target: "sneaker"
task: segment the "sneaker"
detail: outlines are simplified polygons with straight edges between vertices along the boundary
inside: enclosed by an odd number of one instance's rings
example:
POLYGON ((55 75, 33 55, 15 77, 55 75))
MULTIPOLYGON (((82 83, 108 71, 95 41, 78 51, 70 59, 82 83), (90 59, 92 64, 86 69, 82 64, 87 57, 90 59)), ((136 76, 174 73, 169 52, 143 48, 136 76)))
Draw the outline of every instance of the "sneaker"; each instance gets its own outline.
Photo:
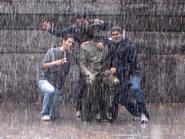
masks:
POLYGON ((96 116, 96 120, 101 120, 101 116, 100 113, 97 113, 96 116))
POLYGON ((81 114, 79 110, 76 112, 76 116, 79 118, 81 115, 81 114))
POLYGON ((41 118, 42 121, 50 121, 51 119, 49 115, 43 115, 41 118))
POLYGON ((107 112, 106 116, 108 119, 112 119, 112 115, 108 112, 107 112))
POLYGON ((149 121, 149 120, 146 116, 146 115, 142 113, 141 116, 141 122, 142 124, 150 122, 149 121))

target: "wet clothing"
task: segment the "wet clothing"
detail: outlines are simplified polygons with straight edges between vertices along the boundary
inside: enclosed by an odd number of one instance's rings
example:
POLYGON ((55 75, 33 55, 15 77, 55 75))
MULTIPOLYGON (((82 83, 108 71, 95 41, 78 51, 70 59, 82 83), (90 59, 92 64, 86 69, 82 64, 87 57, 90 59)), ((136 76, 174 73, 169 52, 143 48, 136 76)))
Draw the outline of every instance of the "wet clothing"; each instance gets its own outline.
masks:
POLYGON ((62 98, 61 97, 62 91, 57 88, 54 87, 51 83, 46 80, 39 80, 37 84, 38 84, 38 87, 40 95, 42 99, 40 100, 44 101, 42 103, 42 109, 41 114, 42 116, 47 115, 49 115, 52 120, 56 119, 60 117, 59 110, 59 106, 62 98))
POLYGON ((56 60, 63 59, 66 55, 67 61, 67 63, 60 65, 54 65, 48 68, 49 69, 43 69, 42 67, 42 71, 40 76, 40 80, 38 81, 38 85, 39 91, 41 95, 43 102, 42 106, 42 110, 41 115, 49 115, 51 119, 55 119, 59 117, 59 105, 61 100, 61 96, 62 94, 61 89, 64 84, 66 77, 69 71, 70 66, 73 64, 71 59, 73 59, 71 54, 68 52, 64 52, 62 51, 58 48, 53 48, 49 49, 42 63, 42 64, 51 62, 56 60))
MULTIPOLYGON (((54 28, 49 30, 50 33, 54 35, 59 37, 63 37, 68 34, 72 34, 73 35, 76 42, 78 43, 76 49, 75 47, 74 53, 73 53, 76 58, 76 65, 78 66, 74 66, 77 68, 72 68, 77 70, 74 72, 78 72, 80 71, 79 66, 79 58, 80 48, 80 44, 86 41, 92 40, 98 40, 102 37, 100 36, 96 36, 94 35, 94 31, 103 30, 110 30, 108 29, 112 26, 111 25, 109 22, 105 22, 100 24, 96 24, 92 21, 87 21, 89 22, 88 25, 82 26, 84 27, 79 27, 75 24, 72 25, 64 29, 57 29, 54 25, 54 28)), ((78 75, 74 78, 76 79, 75 90, 75 101, 77 104, 76 109, 79 110, 81 106, 80 105, 83 87, 82 82, 83 84, 83 80, 80 73, 76 73, 75 75, 78 75)))
POLYGON ((60 65, 54 65, 45 70, 43 68, 42 71, 41 78, 39 79, 44 79, 49 81, 51 84, 59 89, 61 88, 69 71, 70 67, 70 65, 73 65, 74 59, 73 61, 74 57, 70 54, 72 53, 66 52, 61 51, 59 48, 53 48, 49 49, 42 63, 42 64, 51 62, 56 60, 63 59, 64 57, 64 52, 66 56, 68 62, 64 64, 60 65))
POLYGON ((120 42, 115 43, 115 42, 110 41, 109 45, 110 47, 111 63, 110 67, 116 67, 117 69, 117 74, 120 79, 122 79, 122 80, 126 78, 126 76, 137 75, 139 75, 139 68, 137 64, 137 57, 136 48, 133 43, 130 40, 126 39, 125 39, 120 42))
POLYGON ((58 28, 54 26, 53 29, 50 29, 49 32, 54 35, 58 37, 63 37, 67 35, 68 34, 72 34, 74 38, 77 43, 77 47, 74 49, 74 53, 73 53, 76 58, 76 64, 79 64, 78 60, 79 58, 79 54, 80 44, 84 42, 92 40, 92 39, 97 41, 101 39, 103 37, 101 36, 95 35, 95 31, 106 30, 108 30, 112 25, 108 22, 106 22, 98 24, 94 23, 94 21, 88 21, 88 24, 81 27, 79 27, 75 24, 72 25, 64 29, 58 29, 58 28))
POLYGON ((62 30, 58 29, 55 26, 54 28, 49 30, 50 33, 54 35, 59 37, 63 37, 68 34, 73 34, 74 36, 75 41, 79 43, 80 44, 86 41, 89 41, 93 39, 95 40, 100 38, 99 37, 94 35, 94 31, 97 30, 108 30, 108 29, 111 25, 107 22, 102 23, 100 24, 96 24, 93 22, 88 22, 90 23, 82 27, 79 27, 76 25, 75 24, 66 28, 62 30))
POLYGON ((140 83, 140 76, 139 67, 137 63, 137 54, 135 45, 129 40, 128 39, 124 39, 119 42, 115 42, 109 41, 109 49, 111 57, 111 62, 110 67, 115 67, 117 68, 117 72, 116 75, 118 76, 121 85, 119 91, 119 103, 125 106, 130 113, 135 116, 140 116, 142 112, 143 113, 149 118, 149 115, 147 111, 146 110, 145 101, 145 97, 143 91, 141 90, 140 83), (129 98, 130 93, 132 93, 133 97, 134 97, 136 102, 132 102, 129 98))
POLYGON ((106 60, 107 55, 108 57, 107 53, 108 54, 106 47, 101 49, 96 47, 95 42, 91 41, 90 42, 82 45, 80 49, 80 66, 82 74, 86 75, 87 77, 89 73, 93 74, 95 76, 107 69, 106 65, 108 65, 107 61, 106 60))
POLYGON ((107 49, 106 47, 102 48, 97 48, 94 41, 91 41, 82 45, 81 44, 80 53, 80 66, 82 77, 84 82, 82 83, 83 87, 83 94, 80 94, 85 96, 85 98, 90 98, 91 108, 93 112, 94 113, 95 113, 100 109, 99 106, 100 98, 101 93, 100 92, 102 81, 102 73, 108 68, 107 66, 108 64, 106 60, 107 54, 107 49), (94 79, 92 80, 88 77, 92 75, 94 76, 94 79), (90 93, 88 94, 92 94, 90 96, 86 96, 89 90, 90 93))
POLYGON ((141 116, 141 113, 144 113, 149 120, 150 118, 149 113, 147 112, 145 104, 145 97, 144 93, 141 89, 140 82, 140 77, 138 76, 134 76, 130 78, 132 79, 127 80, 126 85, 122 85, 121 88, 119 95, 119 103, 124 106, 125 106, 128 111, 134 116, 139 117, 141 116), (130 99, 131 96, 135 98, 135 100, 130 99))

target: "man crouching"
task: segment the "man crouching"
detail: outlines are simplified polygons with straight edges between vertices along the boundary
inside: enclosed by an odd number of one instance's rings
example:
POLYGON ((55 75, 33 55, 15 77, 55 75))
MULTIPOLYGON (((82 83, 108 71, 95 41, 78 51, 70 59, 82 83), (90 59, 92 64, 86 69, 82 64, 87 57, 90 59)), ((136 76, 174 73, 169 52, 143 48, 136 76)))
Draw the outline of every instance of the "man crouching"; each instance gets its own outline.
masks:
POLYGON ((42 114, 41 120, 44 121, 48 121, 53 120, 59 118, 59 109, 60 99, 61 93, 62 95, 61 89, 64 84, 64 82, 69 71, 70 66, 72 63, 72 56, 69 52, 69 50, 73 47, 74 43, 74 39, 73 36, 67 35, 63 40, 61 45, 58 47, 49 49, 42 63, 41 64, 41 76, 38 82, 38 87, 42 97, 43 102, 42 107, 41 116, 42 114))

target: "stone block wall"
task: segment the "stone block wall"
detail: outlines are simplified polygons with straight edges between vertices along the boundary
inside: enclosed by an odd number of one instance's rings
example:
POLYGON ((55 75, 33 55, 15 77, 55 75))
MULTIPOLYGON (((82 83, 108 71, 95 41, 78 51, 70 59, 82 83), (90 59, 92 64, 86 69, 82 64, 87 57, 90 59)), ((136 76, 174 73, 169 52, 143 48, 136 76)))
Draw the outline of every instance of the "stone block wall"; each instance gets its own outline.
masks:
POLYGON ((0 0, 0 65, 0 99, 23 103, 34 103, 38 101, 38 93, 36 87, 36 81, 38 77, 38 73, 39 65, 42 60, 44 55, 49 48, 58 44, 61 38, 57 38, 42 30, 41 23, 46 20, 50 20, 60 27, 63 28, 71 24, 76 11, 85 10, 89 13, 88 18, 99 18, 103 20, 107 20, 120 25, 126 29, 126 34, 137 46, 139 50, 139 59, 141 65, 142 81, 142 86, 148 102, 184 102, 185 93, 185 8, 185 4, 184 0, 110 0, 29 0, 0 0))

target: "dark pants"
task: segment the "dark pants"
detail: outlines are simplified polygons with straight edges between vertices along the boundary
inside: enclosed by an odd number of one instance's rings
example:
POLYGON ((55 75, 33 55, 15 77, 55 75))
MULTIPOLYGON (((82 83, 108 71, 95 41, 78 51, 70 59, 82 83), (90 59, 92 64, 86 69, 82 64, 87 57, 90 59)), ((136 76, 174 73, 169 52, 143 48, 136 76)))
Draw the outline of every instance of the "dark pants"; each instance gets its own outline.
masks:
POLYGON ((125 82, 126 81, 122 81, 121 86, 119 92, 119 103, 124 106, 125 106, 128 111, 134 116, 139 116, 140 118, 141 113, 143 113, 145 114, 147 118, 149 118, 149 114, 146 109, 145 102, 145 96, 142 90, 141 91, 140 82, 140 77, 136 76, 134 76, 129 80, 125 82), (134 98, 135 101, 132 101, 130 98, 130 96, 134 98))
POLYGON ((76 88, 76 98, 75 96, 76 104, 76 110, 81 110, 81 108, 83 96, 87 94, 87 91, 91 91, 89 92, 91 96, 90 96, 92 99, 92 104, 94 109, 97 109, 95 110, 96 112, 99 108, 99 101, 102 89, 102 87, 101 76, 97 76, 93 82, 91 83, 93 84, 89 84, 86 79, 88 77, 81 75, 78 85, 76 88))
POLYGON ((83 93, 84 87, 84 80, 80 74, 80 76, 79 81, 77 83, 75 89, 76 90, 75 93, 75 100, 76 108, 77 112, 79 110, 81 110, 81 106, 83 93))
POLYGON ((92 83, 90 83, 85 79, 88 77, 84 76, 81 76, 79 83, 79 85, 77 89, 78 90, 76 94, 76 110, 81 110, 82 104, 82 99, 88 99, 90 101, 91 105, 92 112, 96 113, 97 112, 98 112, 100 105, 99 107, 100 91, 99 93, 100 89, 100 84, 99 79, 96 78, 92 83))

